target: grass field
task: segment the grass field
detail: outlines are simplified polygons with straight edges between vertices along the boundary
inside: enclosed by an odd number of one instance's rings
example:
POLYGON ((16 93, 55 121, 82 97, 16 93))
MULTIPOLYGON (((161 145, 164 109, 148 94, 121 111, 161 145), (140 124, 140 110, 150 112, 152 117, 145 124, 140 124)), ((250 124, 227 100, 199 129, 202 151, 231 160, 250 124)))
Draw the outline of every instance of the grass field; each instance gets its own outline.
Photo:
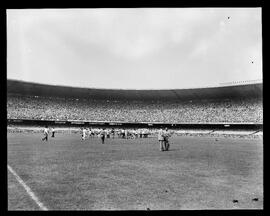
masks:
MULTIPOLYGON (((263 209, 263 144, 261 139, 218 138, 208 137, 171 137, 172 146, 169 152, 160 152, 156 138, 150 138, 130 140, 118 139, 106 139, 104 144, 97 138, 90 138, 81 142, 79 134, 56 134, 56 138, 50 139, 47 143, 41 141, 42 134, 20 133, 8 133, 8 164, 49 210, 144 210, 148 208, 152 210, 171 209, 175 210, 190 209, 263 209), (258 197, 258 201, 251 200, 258 197)), ((8 210, 39 210, 38 206, 10 171, 8 171, 8 210)))

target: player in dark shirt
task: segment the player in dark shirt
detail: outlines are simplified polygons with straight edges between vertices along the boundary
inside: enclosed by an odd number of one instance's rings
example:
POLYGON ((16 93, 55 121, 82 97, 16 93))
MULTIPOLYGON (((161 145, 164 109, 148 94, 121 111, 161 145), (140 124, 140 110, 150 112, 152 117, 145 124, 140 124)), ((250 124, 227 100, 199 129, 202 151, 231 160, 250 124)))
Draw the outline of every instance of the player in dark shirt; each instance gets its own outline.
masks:
POLYGON ((164 134, 163 132, 164 140, 164 145, 165 149, 163 150, 168 151, 170 146, 169 141, 169 137, 170 135, 167 128, 166 127, 164 134))
POLYGON ((54 139, 55 135, 55 131, 54 128, 51 129, 52 134, 51 138, 52 136, 54 139))
POLYGON ((100 133, 101 141, 102 139, 102 144, 104 144, 105 138, 105 132, 103 128, 100 133))

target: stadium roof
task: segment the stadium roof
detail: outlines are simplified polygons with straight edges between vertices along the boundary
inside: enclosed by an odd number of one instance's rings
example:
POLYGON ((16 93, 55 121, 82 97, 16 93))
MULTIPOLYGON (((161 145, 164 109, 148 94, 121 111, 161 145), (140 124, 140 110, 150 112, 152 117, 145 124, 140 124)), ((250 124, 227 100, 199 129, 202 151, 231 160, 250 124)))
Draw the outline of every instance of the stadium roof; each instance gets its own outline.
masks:
POLYGON ((57 97, 63 97, 95 99, 118 100, 185 100, 220 99, 231 98, 229 99, 238 98, 251 98, 255 97, 262 98, 262 83, 256 83, 240 85, 235 85, 204 88, 184 89, 158 90, 135 90, 113 89, 103 89, 83 88, 63 86, 58 86, 33 83, 15 80, 7 80, 7 94, 16 94, 36 96, 57 97))

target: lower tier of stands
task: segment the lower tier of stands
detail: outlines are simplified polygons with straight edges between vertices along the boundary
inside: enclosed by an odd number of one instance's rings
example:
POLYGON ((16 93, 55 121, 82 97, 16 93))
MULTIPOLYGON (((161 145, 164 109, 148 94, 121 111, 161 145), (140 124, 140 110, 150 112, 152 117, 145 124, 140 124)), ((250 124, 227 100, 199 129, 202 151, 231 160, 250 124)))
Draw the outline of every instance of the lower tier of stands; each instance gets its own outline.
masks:
POLYGON ((189 123, 212 122, 246 122, 263 123, 263 112, 262 101, 257 99, 210 101, 191 101, 185 102, 181 101, 169 102, 147 101, 110 101, 62 98, 50 98, 13 95, 8 95, 7 100, 7 118, 20 119, 35 119, 40 120, 44 119, 51 120, 66 120, 70 119, 92 121, 114 121, 137 122, 154 122, 175 123, 184 122, 189 123))

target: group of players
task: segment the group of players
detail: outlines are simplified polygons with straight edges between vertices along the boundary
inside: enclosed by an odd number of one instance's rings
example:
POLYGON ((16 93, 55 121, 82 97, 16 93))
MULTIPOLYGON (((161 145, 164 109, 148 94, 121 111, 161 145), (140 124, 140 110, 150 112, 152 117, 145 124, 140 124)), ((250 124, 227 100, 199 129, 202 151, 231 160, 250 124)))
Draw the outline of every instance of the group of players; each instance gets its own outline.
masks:
MULTIPOLYGON (((110 129, 100 129, 92 130, 88 128, 81 128, 82 134, 82 140, 84 140, 88 137, 92 137, 96 135, 100 137, 101 139, 102 144, 104 144, 105 138, 110 138, 110 137, 114 138, 116 135, 121 138, 127 138, 125 139, 134 138, 147 138, 150 133, 148 129, 144 129, 134 130, 136 129, 130 130, 124 129, 120 130, 110 129)), ((160 146, 160 151, 168 151, 170 147, 169 138, 171 134, 168 130, 168 128, 165 128, 165 130, 161 129, 158 132, 158 139, 160 146)))
POLYGON ((99 129, 81 128, 81 132, 82 140, 84 140, 88 137, 92 137, 96 136, 110 138, 116 138, 114 137, 129 139, 142 138, 146 138, 150 135, 150 131, 147 129, 113 129, 115 128, 109 129, 99 129))
POLYGON ((169 138, 171 135, 171 134, 168 130, 168 128, 165 128, 165 130, 161 129, 158 132, 158 139, 160 146, 160 151, 168 151, 170 146, 169 139, 169 138))
POLYGON ((52 135, 51 137, 54 138, 55 136, 55 130, 56 129, 52 128, 49 130, 48 126, 45 126, 44 131, 43 129, 44 138, 43 136, 42 141, 48 141, 49 131, 51 131, 52 135))
MULTIPOLYGON (((129 139, 142 138, 146 138, 151 134, 149 130, 147 129, 132 129, 134 130, 129 129, 129 130, 125 129, 121 129, 117 130, 112 128, 113 129, 96 129, 84 128, 80 128, 81 137, 82 141, 89 137, 93 137, 96 136, 100 137, 102 145, 103 144, 105 143, 105 138, 115 138, 116 136, 119 138, 129 139)), ((170 146, 169 139, 171 135, 171 134, 168 130, 168 128, 165 128, 165 130, 161 129, 158 132, 158 139, 160 146, 160 151, 168 151, 170 146)), ((54 127, 49 129, 46 125, 43 132, 44 136, 41 141, 48 141, 49 132, 51 131, 52 135, 51 136, 53 139, 55 136, 55 131, 54 127)))

